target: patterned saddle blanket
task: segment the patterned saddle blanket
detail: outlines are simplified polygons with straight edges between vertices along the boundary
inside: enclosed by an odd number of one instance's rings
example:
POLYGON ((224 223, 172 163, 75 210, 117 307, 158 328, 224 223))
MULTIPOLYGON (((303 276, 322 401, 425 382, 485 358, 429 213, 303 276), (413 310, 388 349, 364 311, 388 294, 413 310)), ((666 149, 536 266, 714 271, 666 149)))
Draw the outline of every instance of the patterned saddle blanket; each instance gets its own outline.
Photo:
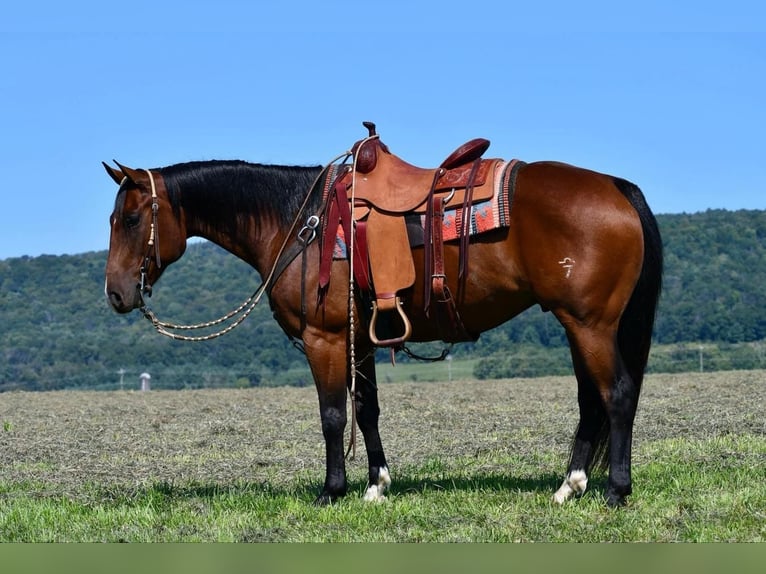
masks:
MULTIPOLYGON (((501 162, 497 167, 499 177, 495 178, 495 187, 493 195, 490 199, 473 204, 470 208, 469 235, 473 236, 509 226, 516 172, 523 163, 517 160, 513 160, 506 162, 501 162)), ((459 239, 462 233, 463 209, 459 207, 444 211, 443 236, 444 241, 454 241, 459 239)), ((407 228, 411 247, 417 247, 422 246, 425 226, 425 214, 412 213, 404 216, 407 223, 407 228)), ((338 225, 333 252, 333 259, 342 260, 347 258, 347 251, 346 240, 342 226, 338 225)))

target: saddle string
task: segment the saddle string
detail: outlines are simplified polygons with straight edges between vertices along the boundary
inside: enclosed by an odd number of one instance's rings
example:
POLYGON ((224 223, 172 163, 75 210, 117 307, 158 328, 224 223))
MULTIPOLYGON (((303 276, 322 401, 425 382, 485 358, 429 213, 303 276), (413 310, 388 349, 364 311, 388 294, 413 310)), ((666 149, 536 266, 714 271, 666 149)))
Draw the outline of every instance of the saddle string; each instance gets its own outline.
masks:
MULTIPOLYGON (((194 324, 177 324, 160 320, 153 311, 144 304, 138 309, 150 321, 158 333, 175 340, 190 341, 194 342, 211 340, 226 334, 242 323, 252 312, 257 305, 273 279, 281 257, 285 250, 289 241, 296 229, 314 189, 322 176, 337 162, 348 157, 352 152, 346 151, 332 159, 317 175, 301 205, 291 226, 283 241, 268 275, 255 292, 238 307, 220 318, 206 322, 194 324), (221 330, 202 336, 189 336, 171 332, 173 331, 197 330, 217 326, 236 317, 233 322, 221 330)), ((153 203, 153 219, 148 246, 148 250, 154 248, 157 265, 161 267, 158 242, 157 221, 158 205, 155 185, 153 175, 150 170, 145 170, 149 176, 152 191, 153 203)), ((141 281, 139 292, 143 291, 145 285, 145 274, 148 267, 145 261, 141 271, 141 281)), ((304 248, 308 245, 309 241, 305 241, 304 248)))

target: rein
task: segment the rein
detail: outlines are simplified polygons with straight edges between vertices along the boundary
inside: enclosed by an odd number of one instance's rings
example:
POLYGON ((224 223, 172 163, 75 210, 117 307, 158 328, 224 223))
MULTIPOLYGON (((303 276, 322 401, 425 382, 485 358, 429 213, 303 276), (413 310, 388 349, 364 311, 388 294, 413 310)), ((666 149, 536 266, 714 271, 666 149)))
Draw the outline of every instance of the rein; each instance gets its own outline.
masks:
MULTIPOLYGON (((323 175, 339 160, 347 161, 353 155, 351 197, 353 206, 357 162, 360 151, 366 143, 380 137, 372 134, 359 143, 356 152, 348 151, 333 158, 319 173, 310 187, 282 244, 267 277, 250 297, 237 308, 229 313, 215 320, 203 323, 186 325, 166 322, 159 320, 153 311, 146 306, 143 297, 144 293, 150 295, 152 289, 146 278, 153 249, 157 267, 161 269, 158 229, 158 213, 159 207, 153 173, 149 170, 145 170, 149 177, 152 195, 152 221, 146 254, 140 272, 140 282, 137 286, 141 303, 139 310, 152 324, 158 333, 175 340, 188 341, 207 341, 228 333, 238 326, 252 313, 265 292, 270 292, 273 280, 278 277, 300 252, 305 253, 306 248, 315 238, 319 220, 317 215, 312 214, 297 234, 297 249, 290 249, 283 260, 290 239, 295 231, 312 193, 323 175), (212 327, 233 319, 232 323, 213 333, 200 336, 183 335, 172 331, 196 330, 212 327)), ((345 456, 355 460, 356 452, 356 382, 354 292, 354 234, 352 231, 350 241, 349 320, 349 332, 350 346, 349 353, 351 416, 351 435, 345 456)))
MULTIPOLYGON (((355 268, 354 264, 356 231, 352 228, 349 246, 349 356, 351 411, 351 435, 346 453, 347 458, 351 452, 351 460, 355 460, 356 454, 356 379, 355 341, 354 290, 354 282, 355 268)), ((350 200, 352 207, 355 203, 355 197, 357 165, 358 159, 365 144, 372 140, 380 139, 373 131, 368 137, 360 141, 354 154, 351 172, 352 179, 350 200)), ((354 225, 352 216, 352 226, 354 225)))
POLYGON ((312 215, 298 233, 299 250, 288 254, 289 261, 282 260, 289 241, 296 229, 313 191, 322 176, 328 171, 330 167, 342 158, 346 159, 352 153, 348 151, 332 159, 319 173, 310 187, 281 246, 266 278, 251 296, 246 299, 239 307, 219 318, 211 321, 195 324, 178 324, 161 321, 151 309, 145 304, 143 294, 151 295, 152 287, 147 281, 147 274, 153 250, 157 267, 162 268, 159 248, 158 217, 159 206, 153 173, 149 170, 145 170, 149 177, 152 195, 152 220, 146 254, 140 270, 140 282, 137 286, 141 303, 139 310, 152 324, 158 333, 175 340, 196 342, 214 339, 230 332, 244 321, 252 312, 260 301, 264 293, 271 290, 272 283, 300 251, 304 251, 314 238, 318 220, 316 215, 312 215), (216 326, 233 319, 232 323, 214 333, 198 336, 183 335, 172 331, 184 331, 204 329, 216 326))

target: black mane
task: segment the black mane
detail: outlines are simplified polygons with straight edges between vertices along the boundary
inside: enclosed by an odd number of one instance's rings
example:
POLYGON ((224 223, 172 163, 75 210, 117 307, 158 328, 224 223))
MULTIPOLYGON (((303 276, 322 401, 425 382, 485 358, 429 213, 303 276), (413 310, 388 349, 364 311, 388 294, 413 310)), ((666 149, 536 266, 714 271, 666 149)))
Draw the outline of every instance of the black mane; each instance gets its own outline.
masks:
MULTIPOLYGON (((283 226, 291 225, 312 184, 320 171, 321 167, 289 166, 255 164, 237 160, 182 163, 160 168, 174 213, 178 216, 181 209, 193 220, 201 226, 233 234, 245 224, 253 219, 271 218, 283 226)), ((314 191, 308 205, 306 215, 315 213, 321 202, 321 192, 314 191)))

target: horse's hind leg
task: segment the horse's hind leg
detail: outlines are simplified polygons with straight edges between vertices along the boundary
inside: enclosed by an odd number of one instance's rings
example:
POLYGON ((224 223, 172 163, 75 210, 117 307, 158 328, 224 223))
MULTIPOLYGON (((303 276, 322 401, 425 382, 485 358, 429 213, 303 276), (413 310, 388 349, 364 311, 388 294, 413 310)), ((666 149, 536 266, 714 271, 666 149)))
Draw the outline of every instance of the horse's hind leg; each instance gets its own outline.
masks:
POLYGON ((595 385, 581 359, 580 355, 572 344, 572 358, 578 385, 578 400, 580 420, 573 440, 569 464, 566 476, 561 486, 554 495, 554 500, 558 503, 562 503, 573 496, 583 494, 587 487, 589 471, 604 432, 608 432, 608 421, 604 407, 595 385))
POLYGON ((374 354, 370 352, 358 367, 355 386, 355 397, 357 422, 364 438, 369 467, 368 484, 364 497, 367 501, 380 501, 385 498, 384 494, 390 485, 391 481, 380 436, 378 423, 380 410, 378 401, 374 354))
POLYGON ((554 496, 555 501, 561 503, 573 495, 583 493, 587 485, 588 473, 601 454, 608 455, 609 477, 605 497, 610 506, 621 506, 632 490, 631 475, 631 453, 633 425, 638 399, 638 390, 627 370, 618 349, 614 330, 583 327, 574 327, 570 325, 567 329, 578 385, 578 399, 580 414, 580 422, 574 438, 570 462, 565 480, 554 496))

